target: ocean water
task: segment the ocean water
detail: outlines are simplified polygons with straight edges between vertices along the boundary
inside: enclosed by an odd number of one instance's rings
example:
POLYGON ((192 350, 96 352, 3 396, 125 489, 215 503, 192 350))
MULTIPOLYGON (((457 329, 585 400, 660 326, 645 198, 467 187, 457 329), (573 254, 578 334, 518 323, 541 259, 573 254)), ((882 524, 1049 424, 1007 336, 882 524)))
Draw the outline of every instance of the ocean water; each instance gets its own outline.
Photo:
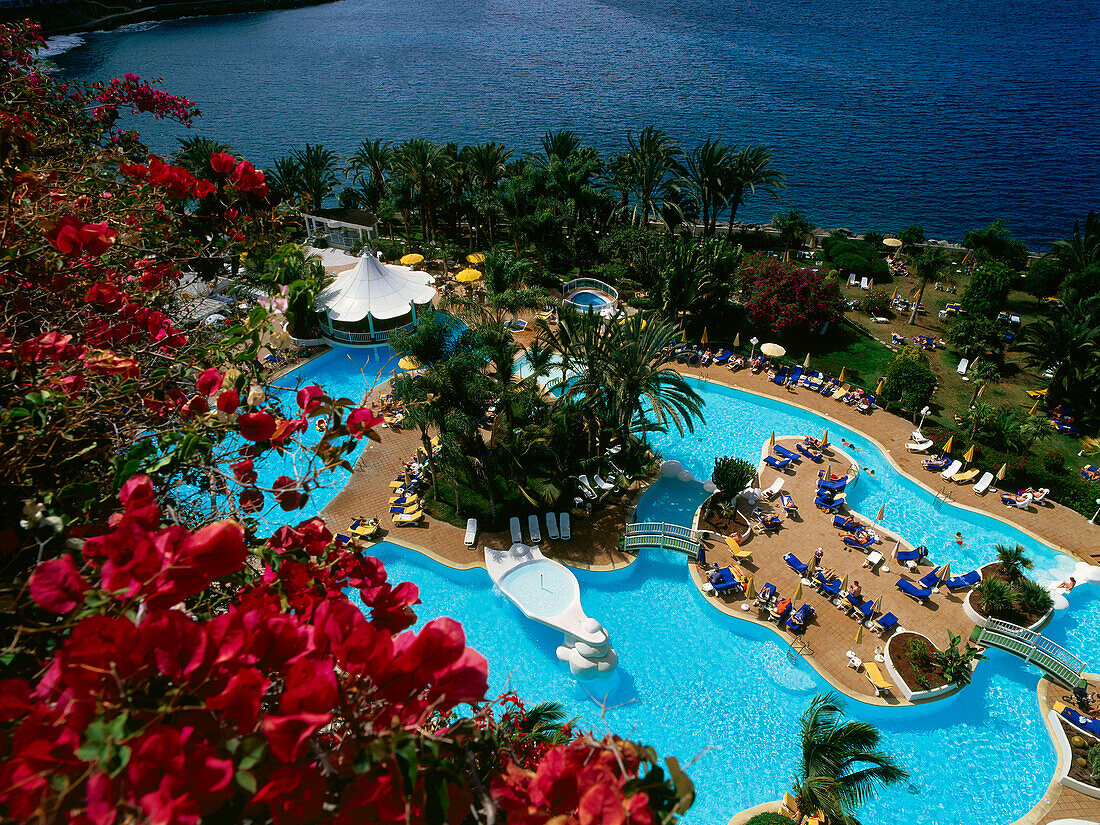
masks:
MULTIPOLYGON (((264 165, 309 140, 348 155, 363 138, 501 141, 518 150, 534 149, 546 129, 573 129, 604 152, 623 145, 627 131, 650 125, 664 128, 687 146, 711 137, 772 146, 790 185, 781 203, 757 195, 738 218, 767 221, 779 209, 801 208, 819 225, 891 231, 922 222, 932 237, 958 239, 968 229, 1004 216, 1017 234, 1035 245, 1067 235, 1074 219, 1097 206, 1100 158, 1100 9, 1093 0, 1039 3, 1030 0, 898 2, 783 0, 701 0, 680 5, 639 0, 450 0, 343 0, 321 6, 241 16, 198 18, 91 34, 58 45, 57 65, 73 77, 104 80, 129 72, 165 79, 166 89, 194 98, 205 112, 198 128, 264 165)), ((144 119, 139 125, 154 150, 170 151, 184 130, 144 119)))

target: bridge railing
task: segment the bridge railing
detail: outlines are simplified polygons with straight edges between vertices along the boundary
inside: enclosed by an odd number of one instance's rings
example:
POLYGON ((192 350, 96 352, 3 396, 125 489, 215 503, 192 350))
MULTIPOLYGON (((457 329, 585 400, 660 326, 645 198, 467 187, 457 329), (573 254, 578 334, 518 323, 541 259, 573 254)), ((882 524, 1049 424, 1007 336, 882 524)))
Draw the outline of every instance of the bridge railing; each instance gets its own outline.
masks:
POLYGON ((1041 659, 1049 659, 1051 667, 1043 667, 1071 684, 1080 679, 1086 664, 1064 648, 1037 632, 1003 620, 989 619, 978 635, 979 643, 992 643, 999 647, 1003 646, 996 637, 1001 636, 1016 643, 1009 648, 1021 656, 1027 661, 1037 660, 1037 653, 1041 659))
POLYGON ((657 547, 661 549, 672 549, 691 555, 697 554, 700 538, 699 532, 683 526, 664 522, 636 522, 627 525, 623 543, 624 549, 644 547, 657 547))

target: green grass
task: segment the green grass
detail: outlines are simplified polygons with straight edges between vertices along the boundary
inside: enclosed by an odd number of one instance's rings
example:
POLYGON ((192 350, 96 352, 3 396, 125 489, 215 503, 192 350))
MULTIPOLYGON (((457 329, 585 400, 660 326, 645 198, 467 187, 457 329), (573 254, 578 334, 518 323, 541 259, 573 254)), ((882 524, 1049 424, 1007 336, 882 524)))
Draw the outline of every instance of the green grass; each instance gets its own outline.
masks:
POLYGON ((469 517, 477 518, 482 529, 491 532, 505 528, 509 516, 532 512, 530 504, 516 492, 506 497, 497 501, 497 522, 492 522, 490 504, 488 498, 482 495, 470 485, 461 483, 458 485, 461 508, 461 515, 456 514, 454 507, 454 486, 449 479, 440 479, 435 501, 424 501, 423 509, 433 518, 464 528, 469 517))
MULTIPOLYGON (((842 322, 831 326, 827 334, 815 340, 815 347, 810 350, 810 367, 832 375, 839 375, 843 367, 845 371, 845 380, 872 390, 885 372, 893 353, 886 345, 866 335, 848 323, 842 322)), ((803 362, 800 357, 796 363, 803 362)))

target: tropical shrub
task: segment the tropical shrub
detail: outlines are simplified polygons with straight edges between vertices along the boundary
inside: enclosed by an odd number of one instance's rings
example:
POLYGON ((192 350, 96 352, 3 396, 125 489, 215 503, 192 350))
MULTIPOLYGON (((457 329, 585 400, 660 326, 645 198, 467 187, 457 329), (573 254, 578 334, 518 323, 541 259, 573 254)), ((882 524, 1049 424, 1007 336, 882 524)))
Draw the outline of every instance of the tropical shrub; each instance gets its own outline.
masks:
POLYGON ((1016 271, 1004 264, 989 262, 975 270, 960 300, 964 312, 970 316, 986 318, 992 320, 1004 309, 1009 290, 1018 277, 1016 271))
POLYGON ((746 260, 740 271, 749 317, 759 329, 784 339, 803 339, 820 332, 827 323, 837 321, 842 315, 839 291, 835 282, 826 281, 812 268, 800 268, 772 259, 753 256, 746 260))
POLYGON ((1024 282, 1024 289, 1038 300, 1056 295, 1064 282, 1067 273, 1062 263, 1055 258, 1047 257, 1033 260, 1027 270, 1024 282))
POLYGON ((1014 584, 1016 606, 1023 613, 1030 616, 1043 616, 1053 607, 1053 599, 1047 589, 1033 580, 1026 578, 1022 578, 1014 584))
POLYGON ((1087 757, 1091 771, 1093 775, 1094 779, 1100 780, 1100 744, 1095 744, 1090 747, 1087 753, 1087 757))
POLYGON ((886 316, 890 309, 890 296, 883 290, 875 289, 868 292, 860 304, 862 310, 873 316, 886 316))
POLYGON ((1005 344, 1004 334, 1005 330, 1004 325, 988 318, 979 316, 965 316, 954 319, 948 331, 947 341, 954 350, 964 357, 971 359, 981 355, 987 359, 993 356, 999 362, 1002 357, 1005 344))
POLYGON ((918 637, 907 640, 906 648, 906 652, 915 665, 920 669, 926 669, 931 665, 932 661, 931 654, 932 650, 927 640, 918 637))
POLYGON ((741 458, 729 456, 715 458, 712 479, 723 499, 728 500, 745 488, 756 477, 756 466, 751 462, 741 458))
POLYGON ((746 825, 790 825, 791 819, 781 814, 770 812, 758 814, 749 819, 746 825))
POLYGON ((996 262, 1021 271, 1027 263, 1028 251, 1024 243, 1012 237, 1004 219, 997 219, 987 228, 970 230, 964 235, 963 246, 973 250, 980 260, 996 262))
POLYGON ((936 378, 927 362, 927 358, 919 348, 912 346, 907 346, 894 355, 887 368, 881 396, 887 400, 898 402, 904 409, 916 411, 926 405, 931 398, 936 386, 936 378))
POLYGON ((1011 547, 1005 545, 997 544, 995 547, 996 557, 1001 566, 1001 574, 1008 582, 1014 582, 1023 577, 1023 570, 1028 570, 1033 567, 1033 563, 1025 548, 1021 545, 1017 544, 1011 547))
POLYGON ((988 578, 982 580, 974 591, 988 617, 1006 619, 1014 615, 1015 595, 1009 585, 997 578, 988 578))
POLYGON ((896 237, 900 240, 907 246, 913 246, 924 242, 925 238, 925 231, 923 225, 914 224, 898 232, 896 237))
POLYGON ((949 645, 945 650, 936 652, 932 657, 935 664, 940 667, 949 683, 956 684, 968 684, 972 676, 972 662, 986 658, 980 649, 967 642, 965 648, 960 650, 959 646, 961 637, 948 630, 949 645))
POLYGON ((875 283, 883 283, 891 280, 890 272, 880 247, 865 241, 850 239, 842 235, 832 235, 822 242, 825 259, 845 277, 853 273, 860 277, 868 277, 875 283))

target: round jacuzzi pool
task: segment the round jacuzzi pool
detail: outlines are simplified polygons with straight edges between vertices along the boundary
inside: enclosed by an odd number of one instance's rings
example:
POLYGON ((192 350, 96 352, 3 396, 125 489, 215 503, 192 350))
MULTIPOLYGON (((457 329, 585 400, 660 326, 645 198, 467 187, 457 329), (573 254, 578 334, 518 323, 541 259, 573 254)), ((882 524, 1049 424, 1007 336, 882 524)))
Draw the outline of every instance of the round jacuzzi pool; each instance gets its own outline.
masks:
POLYGON ((612 302, 612 297, 591 289, 581 289, 573 292, 565 298, 567 302, 579 307, 588 308, 603 308, 612 302))

